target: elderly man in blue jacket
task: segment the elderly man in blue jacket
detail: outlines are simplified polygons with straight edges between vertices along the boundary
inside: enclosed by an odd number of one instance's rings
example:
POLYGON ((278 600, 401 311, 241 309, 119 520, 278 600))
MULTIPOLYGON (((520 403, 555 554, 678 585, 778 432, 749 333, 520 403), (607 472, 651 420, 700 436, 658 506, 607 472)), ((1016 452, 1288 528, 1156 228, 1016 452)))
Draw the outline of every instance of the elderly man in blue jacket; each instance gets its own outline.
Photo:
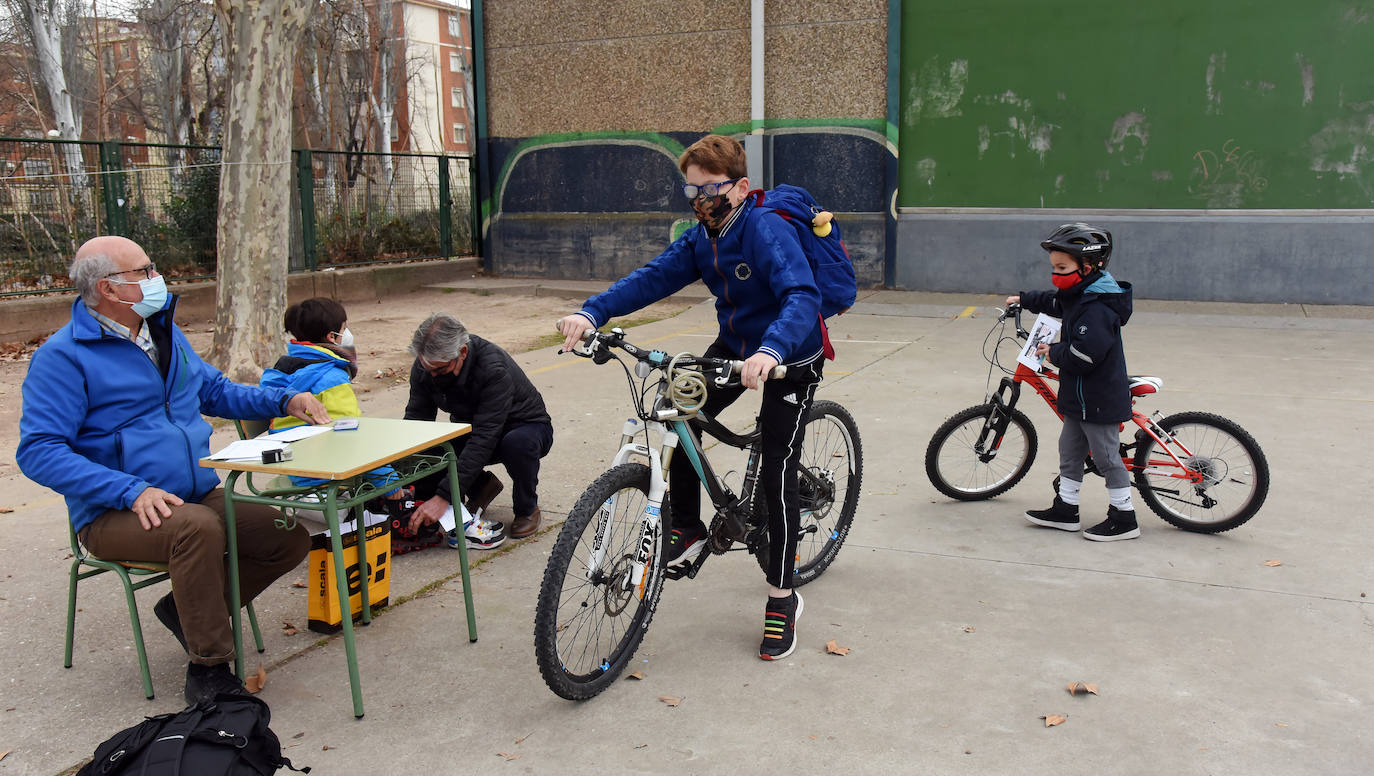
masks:
MULTIPOLYGON (((313 395, 235 384, 198 356, 173 320, 176 302, 145 252, 134 241, 107 235, 90 240, 78 249, 69 273, 81 297, 73 303, 71 319, 34 353, 24 384, 17 463, 29 478, 65 496, 72 525, 83 545, 97 556, 168 563, 173 591, 154 605, 155 614, 190 654, 184 697, 192 704, 221 692, 245 692, 228 665, 235 657, 227 603, 223 490, 216 473, 197 464, 208 453, 211 428, 201 414, 232 418, 266 418, 289 414, 311 423, 329 422, 327 411, 313 395)), ((236 509, 242 601, 249 601, 279 577, 297 566, 309 550, 306 529, 278 530, 275 509, 242 504, 236 509)))

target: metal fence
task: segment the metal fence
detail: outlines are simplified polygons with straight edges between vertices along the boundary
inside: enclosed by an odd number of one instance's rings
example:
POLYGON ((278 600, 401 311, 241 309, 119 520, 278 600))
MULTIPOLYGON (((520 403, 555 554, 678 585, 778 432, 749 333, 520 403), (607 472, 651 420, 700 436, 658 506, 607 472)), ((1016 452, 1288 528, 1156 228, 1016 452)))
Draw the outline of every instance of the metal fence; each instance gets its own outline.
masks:
MULTIPOLYGON (((125 235, 139 242, 170 278, 212 277, 215 272, 220 149, 216 147, 134 143, 0 138, 0 297, 69 289, 66 273, 72 255, 83 241, 99 234, 125 235)), ((469 156, 325 151, 298 149, 293 151, 290 265, 291 270, 475 254, 474 166, 469 156)))

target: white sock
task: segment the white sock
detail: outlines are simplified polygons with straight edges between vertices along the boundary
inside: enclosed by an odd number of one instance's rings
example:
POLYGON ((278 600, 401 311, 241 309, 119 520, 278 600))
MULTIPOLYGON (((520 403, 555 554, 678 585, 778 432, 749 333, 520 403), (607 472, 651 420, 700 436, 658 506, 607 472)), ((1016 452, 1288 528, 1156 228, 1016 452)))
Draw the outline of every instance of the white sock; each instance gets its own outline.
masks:
POLYGON ((1110 505, 1115 507, 1120 511, 1134 511, 1131 495, 1131 489, 1127 487, 1125 488, 1109 488, 1108 491, 1110 505))
POLYGON ((1080 501, 1079 494, 1082 485, 1081 481, 1072 480, 1061 477, 1059 487, 1059 496, 1061 501, 1071 506, 1078 506, 1080 501))

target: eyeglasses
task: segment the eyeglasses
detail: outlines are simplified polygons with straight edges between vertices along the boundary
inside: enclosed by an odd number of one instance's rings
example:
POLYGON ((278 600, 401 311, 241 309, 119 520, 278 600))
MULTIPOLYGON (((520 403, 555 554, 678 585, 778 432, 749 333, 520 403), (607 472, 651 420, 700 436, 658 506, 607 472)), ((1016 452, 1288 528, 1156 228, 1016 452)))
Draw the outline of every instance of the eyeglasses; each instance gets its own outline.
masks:
POLYGON ((421 367, 423 369, 432 376, 437 376, 451 367, 453 360, 433 364, 421 356, 418 360, 421 367))
POLYGON ((694 199, 701 195, 710 197, 727 191, 741 179, 739 178, 719 182, 707 183, 702 185, 684 184, 682 187, 682 193, 689 199, 694 199))
POLYGON ((145 279, 151 279, 154 275, 158 274, 155 265, 151 262, 146 265, 132 269, 114 272, 106 275, 105 278, 109 278, 130 273, 139 272, 144 273, 145 279))

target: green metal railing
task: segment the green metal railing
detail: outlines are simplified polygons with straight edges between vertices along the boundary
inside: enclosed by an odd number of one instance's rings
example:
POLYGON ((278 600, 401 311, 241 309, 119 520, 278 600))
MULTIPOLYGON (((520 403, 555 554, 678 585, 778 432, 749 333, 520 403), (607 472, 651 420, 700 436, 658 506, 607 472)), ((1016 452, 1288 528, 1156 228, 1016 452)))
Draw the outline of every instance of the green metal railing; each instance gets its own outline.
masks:
MULTIPOLYGON (((90 236, 120 234, 137 240, 170 278, 202 278, 215 276, 220 149, 216 147, 137 143, 0 138, 0 297, 70 289, 66 271, 75 249, 90 236)), ((293 271, 384 262, 475 255, 479 213, 473 205, 476 168, 470 156, 398 153, 350 152, 294 149, 289 268, 293 271)))

